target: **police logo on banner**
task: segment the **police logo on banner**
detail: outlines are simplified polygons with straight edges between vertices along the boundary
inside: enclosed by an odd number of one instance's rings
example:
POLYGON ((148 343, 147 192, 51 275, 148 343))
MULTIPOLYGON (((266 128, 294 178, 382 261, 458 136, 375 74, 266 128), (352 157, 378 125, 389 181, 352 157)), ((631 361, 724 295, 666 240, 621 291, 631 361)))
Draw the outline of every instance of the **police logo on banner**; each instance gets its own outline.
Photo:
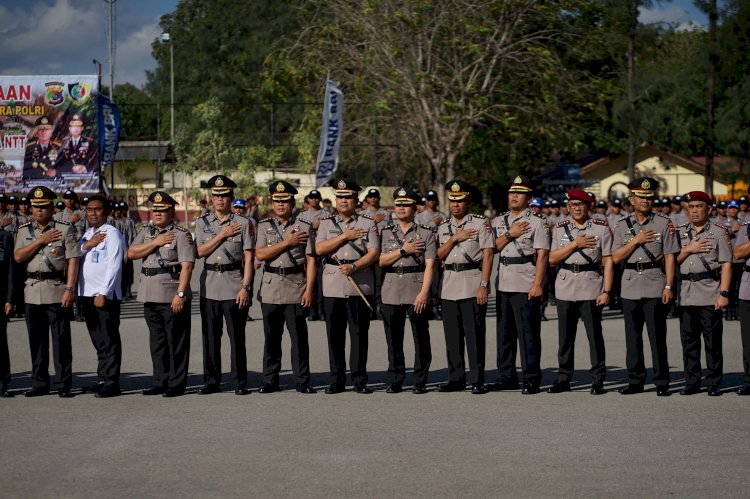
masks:
POLYGON ((77 82, 78 83, 68 84, 68 93, 72 100, 78 104, 82 104, 84 102, 90 97, 91 93, 90 89, 91 85, 89 83, 77 82))
POLYGON ((55 106, 61 105, 64 101, 64 83, 60 82, 48 82, 44 84, 46 88, 45 97, 45 102, 50 105, 55 106))

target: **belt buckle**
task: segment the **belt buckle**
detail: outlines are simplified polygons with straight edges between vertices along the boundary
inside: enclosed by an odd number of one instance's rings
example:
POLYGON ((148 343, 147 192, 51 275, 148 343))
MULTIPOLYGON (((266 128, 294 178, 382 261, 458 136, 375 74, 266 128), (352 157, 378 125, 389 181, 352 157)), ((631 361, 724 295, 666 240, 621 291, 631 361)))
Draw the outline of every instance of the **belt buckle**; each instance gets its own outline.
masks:
POLYGON ((694 273, 691 273, 690 276, 690 281, 693 282, 697 282, 701 279, 698 279, 698 274, 694 273))
POLYGON ((458 265, 457 263, 454 263, 450 264, 449 270, 453 271, 454 272, 458 272, 458 265))
POLYGON ((501 257, 500 258, 500 263, 505 266, 508 266, 508 257, 503 256, 501 257))
POLYGON ((287 271, 285 267, 278 267, 278 273, 283 276, 285 276, 287 275, 287 271))
POLYGON ((37 280, 41 281, 42 279, 41 275, 41 271, 36 271, 31 273, 31 277, 37 280))
POLYGON ((573 268, 571 269, 573 273, 577 274, 580 272, 580 268, 578 263, 573 263, 572 266, 573 268))
POLYGON ((398 266, 396 267, 397 271, 396 272, 399 276, 400 277, 404 275, 405 274, 403 266, 398 266))
POLYGON ((644 265, 641 261, 637 261, 639 262, 636 262, 636 269, 637 273, 642 274, 642 273, 645 269, 644 270, 644 265))
POLYGON ((215 272, 219 274, 223 273, 223 267, 221 264, 216 264, 215 271, 215 272))

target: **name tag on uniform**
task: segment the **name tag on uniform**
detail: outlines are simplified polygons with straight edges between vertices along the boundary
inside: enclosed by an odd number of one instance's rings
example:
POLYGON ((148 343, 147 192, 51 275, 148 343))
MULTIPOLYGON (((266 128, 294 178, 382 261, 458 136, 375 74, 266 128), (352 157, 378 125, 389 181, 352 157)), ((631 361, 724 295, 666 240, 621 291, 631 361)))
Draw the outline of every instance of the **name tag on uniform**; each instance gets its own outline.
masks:
POLYGON ((655 236, 655 242, 661 242, 662 240, 662 234, 660 233, 656 233, 655 236))
POLYGON ((560 239, 560 241, 566 243, 570 243, 570 238, 567 236, 562 236, 560 239))

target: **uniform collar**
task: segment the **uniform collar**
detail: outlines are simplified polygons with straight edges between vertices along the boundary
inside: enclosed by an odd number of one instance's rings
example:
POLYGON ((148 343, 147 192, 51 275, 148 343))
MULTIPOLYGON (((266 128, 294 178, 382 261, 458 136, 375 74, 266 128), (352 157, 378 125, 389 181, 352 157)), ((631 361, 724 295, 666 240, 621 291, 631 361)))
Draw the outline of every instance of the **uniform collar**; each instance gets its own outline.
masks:
POLYGON ((403 234, 404 236, 410 232, 412 231, 416 231, 417 227, 417 226, 416 222, 412 221, 410 226, 407 230, 407 231, 402 233, 400 224, 398 222, 394 223, 394 229, 399 232, 403 234))
POLYGON ((456 227, 460 227, 464 225, 468 222, 472 220, 472 216, 471 213, 467 213, 467 214, 463 219, 461 223, 462 224, 457 224, 456 221, 455 217, 451 215, 450 223, 456 227))

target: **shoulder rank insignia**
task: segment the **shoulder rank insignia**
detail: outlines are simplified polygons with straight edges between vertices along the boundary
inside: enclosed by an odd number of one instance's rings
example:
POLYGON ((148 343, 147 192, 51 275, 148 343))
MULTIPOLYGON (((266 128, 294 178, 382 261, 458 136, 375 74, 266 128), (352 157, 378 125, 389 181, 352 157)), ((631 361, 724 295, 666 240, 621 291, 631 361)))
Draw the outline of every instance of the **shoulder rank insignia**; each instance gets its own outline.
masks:
POLYGON ((607 220, 599 218, 593 218, 592 220, 594 224, 609 226, 609 224, 607 220))
POLYGON ((563 227, 570 224, 571 223, 569 219, 568 221, 567 219, 557 223, 555 226, 556 227, 563 227))

